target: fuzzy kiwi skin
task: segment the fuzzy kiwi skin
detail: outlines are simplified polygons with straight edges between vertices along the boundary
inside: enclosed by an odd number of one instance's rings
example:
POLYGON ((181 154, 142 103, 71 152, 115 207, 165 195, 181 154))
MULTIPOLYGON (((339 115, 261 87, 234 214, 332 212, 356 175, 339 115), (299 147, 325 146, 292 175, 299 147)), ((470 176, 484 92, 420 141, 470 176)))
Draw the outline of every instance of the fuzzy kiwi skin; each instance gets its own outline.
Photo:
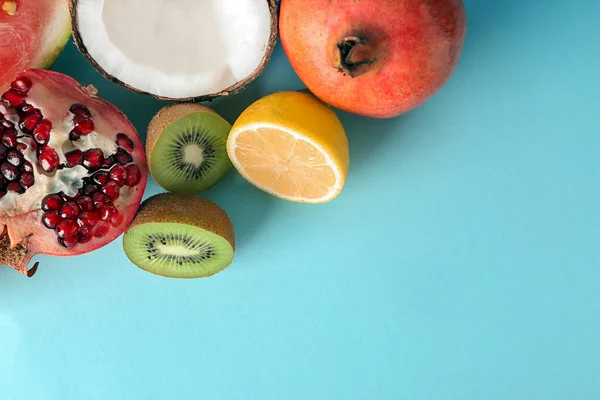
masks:
POLYGON ((142 203, 133 221, 125 233, 137 226, 148 223, 177 223, 191 225, 208 231, 222 237, 228 241, 235 251, 235 235, 233 225, 225 211, 212 201, 191 194, 183 193, 162 193, 149 198, 142 203))
MULTIPOLYGON (((210 108, 200 104, 192 103, 181 103, 162 108, 152 119, 148 127, 145 150, 146 148, 146 152, 148 165, 150 167, 153 150, 158 140, 162 133, 169 125, 190 114, 195 113, 202 113, 207 112, 216 114, 216 112, 210 108)), ((152 172, 149 167, 149 171, 152 176, 152 172)))

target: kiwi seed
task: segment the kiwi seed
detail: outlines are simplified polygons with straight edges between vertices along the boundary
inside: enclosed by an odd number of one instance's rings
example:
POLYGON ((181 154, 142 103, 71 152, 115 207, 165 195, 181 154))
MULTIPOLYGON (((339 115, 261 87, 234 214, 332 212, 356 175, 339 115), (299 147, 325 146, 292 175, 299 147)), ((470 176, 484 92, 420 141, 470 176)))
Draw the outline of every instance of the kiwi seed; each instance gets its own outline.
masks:
POLYGON ((199 193, 215 185, 232 166, 226 151, 226 143, 228 135, 231 129, 231 125, 210 108, 197 104, 178 104, 163 108, 154 117, 149 125, 146 146, 149 170, 155 181, 164 188, 172 192, 199 193))
POLYGON ((143 202, 134 220, 123 237, 123 247, 128 258, 137 266, 151 273, 172 278, 196 278, 212 276, 232 263, 235 247, 235 238, 233 226, 227 214, 216 204, 208 200, 190 194, 176 193, 164 193, 152 197, 143 202))

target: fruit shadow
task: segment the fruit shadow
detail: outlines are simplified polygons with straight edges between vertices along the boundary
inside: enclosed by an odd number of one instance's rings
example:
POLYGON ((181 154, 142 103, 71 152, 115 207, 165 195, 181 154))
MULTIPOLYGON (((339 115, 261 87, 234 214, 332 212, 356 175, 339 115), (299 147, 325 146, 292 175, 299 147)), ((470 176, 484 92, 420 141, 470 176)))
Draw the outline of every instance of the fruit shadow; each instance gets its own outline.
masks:
POLYGON ((236 252, 244 250, 260 232, 262 226, 268 219, 271 212, 274 208, 278 199, 257 189, 244 180, 235 169, 231 169, 216 186, 201 194, 201 196, 213 201, 225 210, 232 222, 235 230, 236 252))
MULTIPOLYGON (((402 127, 403 123, 411 117, 410 113, 395 118, 378 120, 373 119, 336 110, 336 112, 345 130, 349 142, 350 152, 350 175, 353 169, 358 168, 376 163, 381 153, 386 145, 390 140, 392 135, 401 135, 403 130, 402 127)), ((396 137, 393 142, 397 142, 396 137)))
POLYGON ((502 29, 509 29, 511 16, 519 12, 518 8, 527 3, 519 0, 491 1, 477 0, 464 0, 467 17, 467 31, 462 55, 456 73, 460 73, 464 70, 467 74, 469 68, 476 68, 480 67, 479 59, 481 58, 481 52, 492 52, 496 51, 496 47, 494 43, 490 43, 492 35, 502 29))
POLYGON ((202 103, 212 108, 231 124, 233 124, 243 111, 250 105, 264 95, 260 78, 253 82, 239 92, 222 98, 219 98, 211 102, 202 103))

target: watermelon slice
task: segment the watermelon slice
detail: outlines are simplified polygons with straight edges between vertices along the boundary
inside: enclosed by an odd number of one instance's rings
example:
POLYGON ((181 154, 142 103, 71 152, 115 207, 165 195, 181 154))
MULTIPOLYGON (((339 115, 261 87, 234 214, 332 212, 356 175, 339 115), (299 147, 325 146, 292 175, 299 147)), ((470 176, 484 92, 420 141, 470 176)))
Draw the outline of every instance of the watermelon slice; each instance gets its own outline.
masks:
POLYGON ((6 89, 17 73, 28 68, 50 68, 58 57, 71 35, 70 15, 68 5, 68 0, 0 0, 0 91, 6 89))

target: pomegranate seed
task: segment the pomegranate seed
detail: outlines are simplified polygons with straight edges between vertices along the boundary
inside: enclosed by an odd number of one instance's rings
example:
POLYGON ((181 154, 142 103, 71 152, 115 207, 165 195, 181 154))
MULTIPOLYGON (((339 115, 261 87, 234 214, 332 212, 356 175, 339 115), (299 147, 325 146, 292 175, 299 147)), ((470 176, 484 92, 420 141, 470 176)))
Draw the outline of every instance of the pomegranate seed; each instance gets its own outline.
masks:
POLYGON ((59 195, 55 194, 48 194, 42 201, 42 207, 41 207, 43 211, 57 211, 61 209, 64 203, 64 200, 59 195))
POLYGON ((138 166, 134 164, 126 166, 127 172, 127 177, 125 183, 128 187, 132 187, 137 185, 141 180, 141 174, 140 170, 138 166))
POLYGON ((93 234, 91 229, 87 227, 80 227, 78 236, 79 236, 78 241, 81 245, 88 242, 93 238, 93 234))
POLYGON ((2 95, 1 99, 6 106, 15 108, 21 106, 25 101, 25 95, 13 89, 10 89, 2 95))
POLYGON ((78 243, 79 239, 79 235, 75 235, 63 238, 59 238, 58 241, 59 245, 60 245, 66 248, 71 248, 75 246, 78 243))
POLYGON ((105 158, 103 165, 104 168, 111 168, 114 164, 114 160, 112 156, 107 157, 109 158, 105 158))
POLYGON ((78 225, 81 226, 94 227, 99 220, 100 220, 100 216, 98 212, 96 211, 90 211, 86 212, 82 212, 79 216, 77 220, 78 225))
POLYGON ((117 153, 113 156, 116 162, 120 164, 124 165, 128 164, 132 162, 132 157, 129 153, 122 149, 118 149, 117 153))
POLYGON ((88 118, 76 117, 74 119, 74 125, 73 132, 78 135, 83 136, 87 135, 94 131, 94 124, 92 120, 88 118))
POLYGON ((56 211, 48 211, 50 212, 45 212, 42 217, 42 221, 44 225, 45 226, 49 229, 55 229, 59 223, 61 223, 62 219, 56 211))
POLYGON ((99 189, 99 187, 97 185, 88 183, 84 185, 81 191, 84 195, 92 195, 98 191, 99 189))
POLYGON ((3 134, 2 139, 2 143, 7 147, 12 148, 16 146, 17 142, 17 134, 16 130, 12 129, 7 129, 3 134))
POLYGON ((7 149, 5 145, 0 143, 0 159, 4 158, 5 155, 7 151, 7 149))
POLYGON ((100 168, 103 164, 104 160, 103 152, 99 149, 91 149, 86 151, 83 162, 84 166, 89 169, 96 169, 100 168))
POLYGON ((92 211, 94 206, 92 198, 88 196, 82 196, 77 199, 77 203, 81 209, 81 210, 86 211, 92 211))
POLYGON ((26 103, 25 103, 17 109, 17 114, 21 117, 32 111, 36 110, 36 109, 33 105, 26 103))
POLYGON ((60 238, 64 238, 72 236, 76 234, 79 228, 77 222, 73 219, 64 220, 57 225, 56 230, 57 236, 60 238))
POLYGON ((21 167, 22 172, 28 173, 32 173, 33 171, 33 165, 28 161, 24 161, 23 165, 21 167))
POLYGON ((18 178, 19 172, 17 168, 13 165, 7 162, 5 162, 0 165, 0 171, 7 180, 12 181, 16 180, 18 178))
POLYGON ((5 119, 5 120, 2 121, 2 125, 6 128, 14 128, 14 124, 10 121, 5 119))
POLYGON ((99 221, 95 226, 93 229, 93 235, 98 238, 103 237, 108 233, 110 229, 110 225, 108 222, 104 221, 99 221))
POLYGON ((24 143, 17 143, 16 147, 19 152, 24 153, 27 149, 27 145, 24 143))
POLYGON ((74 114, 75 116, 85 118, 91 118, 91 114, 88 108, 85 106, 81 104, 73 104, 70 108, 70 112, 74 114))
POLYGON ((50 134, 52 127, 52 122, 46 119, 43 119, 36 125, 33 131, 33 136, 37 143, 42 144, 42 145, 47 144, 50 138, 50 134))
POLYGON ((99 210, 100 212, 100 219, 103 221, 109 221, 112 217, 117 211, 115 207, 111 204, 106 204, 99 210))
POLYGON ((120 187, 119 186, 116 182, 110 181, 112 182, 108 182, 102 189, 102 192, 107 195, 108 198, 113 201, 117 199, 119 196, 120 187))
POLYGON ((8 191, 12 191, 21 194, 25 192, 25 191, 21 185, 17 182, 12 182, 8 184, 7 189, 8 191))
POLYGON ((19 179, 20 184, 23 188, 27 189, 34 185, 35 181, 34 176, 32 173, 23 173, 19 179))
POLYGON ((48 146, 43 149, 38 157, 38 160, 42 169, 46 172, 49 173, 54 171, 58 168, 59 164, 59 159, 58 155, 54 149, 48 146))
POLYGON ((25 94, 26 93, 30 90, 32 86, 32 81, 28 78, 23 76, 23 77, 18 78, 14 81, 11 84, 11 88, 18 92, 25 94))
POLYGON ((80 139, 80 135, 77 134, 73 131, 72 130, 69 134, 69 140, 72 141, 76 141, 80 139))
POLYGON ((110 199, 104 194, 99 192, 95 193, 94 193, 92 198, 94 203, 94 208, 99 209, 104 205, 110 203, 110 199))
POLYGON ((93 181, 102 186, 108 183, 110 179, 108 173, 104 171, 100 171, 93 175, 93 181))
POLYGON ((75 202, 71 201, 69 201, 65 203, 64 204, 61 209, 61 217, 65 219, 70 218, 76 218, 80 211, 79 205, 75 202))
POLYGON ((23 161, 23 159, 21 153, 14 149, 12 150, 11 150, 6 154, 6 158, 9 163, 17 167, 20 166, 23 161))
POLYGON ((9 151, 6 155, 6 161, 7 161, 16 167, 20 166, 23 162, 23 156, 18 150, 14 149, 9 151))
POLYGON ((122 133, 118 133, 116 137, 116 144, 120 147, 128 151, 128 152, 132 152, 134 148, 134 143, 126 134, 122 133))
POLYGON ((117 211, 111 218, 110 222, 113 227, 117 227, 121 225, 124 221, 124 215, 120 213, 117 211))
POLYGON ((115 181, 119 186, 123 186, 127 177, 127 170, 124 166, 120 165, 115 165, 110 171, 109 175, 111 180, 115 181))
POLYGON ((42 115, 37 109, 28 113, 21 118, 19 126, 21 130, 25 133, 31 133, 35 127, 42 119, 42 115))
POLYGON ((66 166, 70 168, 75 166, 80 165, 83 163, 83 152, 80 150, 74 150, 65 154, 66 162, 66 166))

